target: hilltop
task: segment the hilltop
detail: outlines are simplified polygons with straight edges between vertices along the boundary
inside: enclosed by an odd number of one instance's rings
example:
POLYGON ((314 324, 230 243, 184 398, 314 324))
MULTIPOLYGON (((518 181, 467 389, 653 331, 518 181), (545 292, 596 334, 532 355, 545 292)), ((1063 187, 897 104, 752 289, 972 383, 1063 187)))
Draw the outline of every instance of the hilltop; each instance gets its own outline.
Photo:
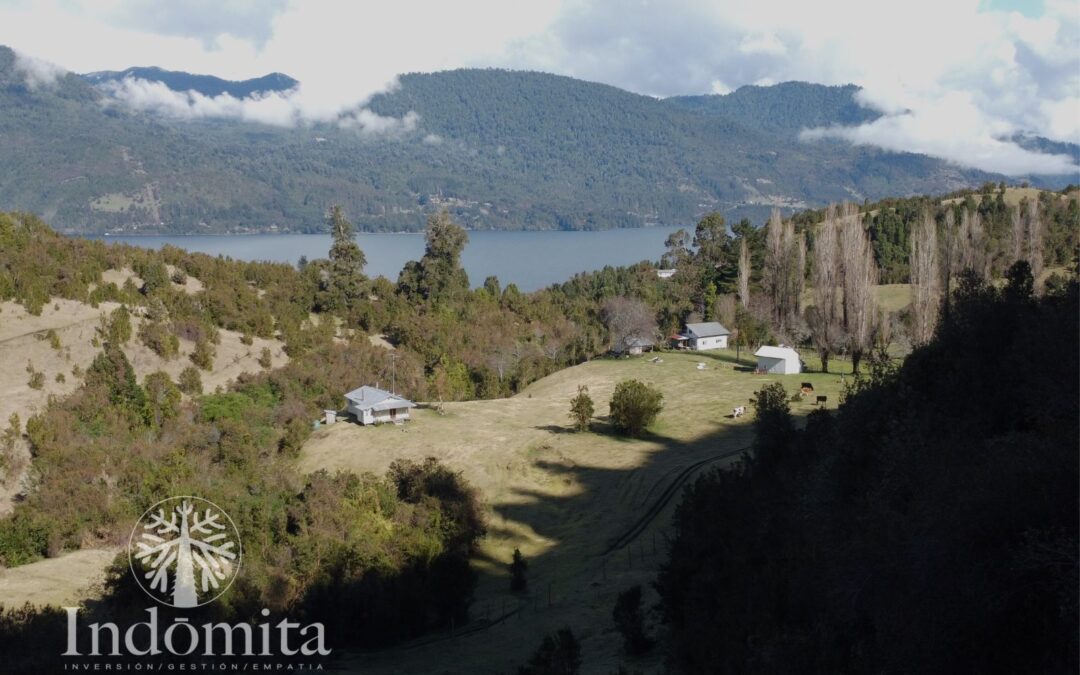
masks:
POLYGON ((796 133, 803 127, 864 122, 876 115, 855 103, 857 88, 790 83, 769 87, 745 87, 726 96, 683 97, 661 100, 594 83, 542 73, 476 69, 401 76, 400 86, 367 102, 372 113, 416 120, 393 135, 375 135, 329 123, 281 127, 227 119, 184 120, 128 109, 95 84, 130 76, 148 77, 178 91, 192 89, 208 95, 280 90, 296 82, 281 73, 237 83, 202 76, 152 69, 63 76, 51 85, 29 86, 10 49, 0 50, 0 206, 37 213, 66 232, 211 233, 262 231, 323 232, 326 205, 337 202, 365 230, 417 230, 431 211, 446 206, 457 221, 472 229, 592 229, 692 222, 703 213, 718 209, 732 222, 747 216, 758 225, 775 205, 789 212, 835 201, 947 192, 1005 178, 965 168, 923 155, 891 152, 834 141, 800 142, 796 133))

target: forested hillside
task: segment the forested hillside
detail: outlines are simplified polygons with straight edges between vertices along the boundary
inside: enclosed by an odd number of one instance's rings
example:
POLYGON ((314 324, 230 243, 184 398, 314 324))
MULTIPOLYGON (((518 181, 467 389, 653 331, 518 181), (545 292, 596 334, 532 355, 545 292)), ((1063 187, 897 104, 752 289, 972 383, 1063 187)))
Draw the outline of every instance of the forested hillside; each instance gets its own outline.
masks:
POLYGON ((757 394, 753 457, 735 470, 714 471, 689 488, 677 513, 669 560, 658 579, 664 614, 672 632, 671 654, 684 672, 919 673, 1067 673, 1077 669, 1077 508, 1078 490, 1077 285, 1075 280, 1042 298, 1032 296, 1033 279, 1026 261, 1011 267, 1002 290, 969 273, 961 278, 935 340, 911 354, 901 366, 879 357, 870 375, 855 380, 838 412, 816 411, 798 431, 787 408, 791 389, 775 382, 757 394))
MULTIPOLYGON (((29 86, 9 49, 0 48, 0 207, 35 212, 63 231, 212 233, 256 231, 323 231, 327 204, 340 203, 364 230, 421 229, 428 214, 445 207, 458 222, 472 229, 596 229, 654 224, 691 223, 708 211, 719 210, 732 222, 746 216, 759 226, 774 205, 787 210, 820 206, 833 201, 945 192, 1001 178, 920 155, 892 153, 835 141, 799 142, 795 133, 803 126, 861 121, 872 114, 852 103, 853 88, 797 84, 743 89, 724 97, 692 97, 662 101, 606 86, 547 74, 496 70, 467 70, 402 76, 400 88, 370 101, 371 111, 400 118, 412 112, 414 123, 390 135, 376 136, 330 123, 286 128, 218 119, 187 121, 127 109, 79 76, 68 74, 52 85, 29 86)), ((175 87, 218 92, 224 85, 186 74, 136 71, 175 87)))

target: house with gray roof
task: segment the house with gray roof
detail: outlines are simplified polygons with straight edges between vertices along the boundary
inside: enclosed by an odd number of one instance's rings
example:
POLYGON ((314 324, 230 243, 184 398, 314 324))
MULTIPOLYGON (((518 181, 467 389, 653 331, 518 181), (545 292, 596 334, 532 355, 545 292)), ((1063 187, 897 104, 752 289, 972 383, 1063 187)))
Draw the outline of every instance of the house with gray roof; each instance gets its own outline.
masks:
POLYGON ((346 410, 356 418, 357 422, 364 425, 390 422, 399 424, 409 419, 409 409, 416 407, 415 403, 395 394, 378 388, 366 385, 345 394, 345 398, 347 403, 346 410))
POLYGON ((687 323, 685 329, 679 334, 672 337, 675 347, 694 350, 706 350, 727 348, 730 331, 717 322, 702 322, 700 323, 687 323))

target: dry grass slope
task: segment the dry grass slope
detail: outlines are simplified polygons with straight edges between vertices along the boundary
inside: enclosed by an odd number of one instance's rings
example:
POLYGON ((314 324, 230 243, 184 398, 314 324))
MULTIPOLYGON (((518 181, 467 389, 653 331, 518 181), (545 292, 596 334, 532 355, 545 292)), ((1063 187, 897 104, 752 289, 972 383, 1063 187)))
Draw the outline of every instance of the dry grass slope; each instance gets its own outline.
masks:
MULTIPOLYGON (((752 414, 734 421, 728 415, 764 384, 780 379, 791 392, 807 380, 835 406, 841 388, 839 375, 762 376, 734 369, 734 351, 693 354, 664 353, 662 363, 651 363, 651 356, 590 362, 546 377, 513 398, 444 404, 445 414, 421 408, 406 426, 361 427, 348 421, 319 429, 303 448, 300 468, 382 473, 394 459, 434 457, 460 471, 482 492, 490 508, 491 525, 478 566, 482 578, 473 612, 482 619, 521 606, 521 613, 489 629, 468 636, 357 658, 350 665, 360 672, 510 672, 523 662, 543 634, 568 623, 583 640, 584 672, 612 672, 624 661, 610 616, 616 594, 633 583, 649 584, 661 557, 651 549, 677 500, 672 500, 630 546, 629 565, 626 549, 603 555, 608 543, 630 528, 684 468, 700 460, 749 445, 752 414), (608 434, 603 420, 596 421, 593 432, 575 433, 569 430, 568 404, 580 384, 588 386, 599 415, 605 415, 616 382, 635 377, 658 387, 665 395, 665 408, 648 436, 628 440, 608 434), (517 546, 530 562, 531 596, 511 595, 504 569, 517 546)), ((664 664, 648 658, 634 662, 634 669, 658 673, 664 664)), ((797 415, 811 411, 812 402, 792 404, 797 415)))

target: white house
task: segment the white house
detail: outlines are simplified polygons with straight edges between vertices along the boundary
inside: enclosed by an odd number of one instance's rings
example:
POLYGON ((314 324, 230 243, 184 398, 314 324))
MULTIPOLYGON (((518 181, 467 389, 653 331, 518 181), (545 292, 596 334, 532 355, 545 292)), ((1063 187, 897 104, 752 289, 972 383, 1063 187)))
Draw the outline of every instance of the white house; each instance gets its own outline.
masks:
POLYGON ((677 269, 671 268, 673 269, 657 269, 656 271, 658 278, 663 279, 668 279, 673 277, 676 273, 677 269))
POLYGON ((706 350, 727 348, 730 331, 717 322, 706 322, 702 323, 688 323, 682 333, 676 337, 680 347, 696 350, 706 350))
POLYGON ((789 347, 763 346, 754 354, 758 358, 757 367, 758 371, 774 374, 799 374, 802 369, 800 356, 797 351, 789 347))
POLYGON ((355 416, 356 420, 363 425, 409 420, 409 409, 413 408, 416 404, 395 394, 371 386, 363 386, 345 394, 348 412, 355 416))

